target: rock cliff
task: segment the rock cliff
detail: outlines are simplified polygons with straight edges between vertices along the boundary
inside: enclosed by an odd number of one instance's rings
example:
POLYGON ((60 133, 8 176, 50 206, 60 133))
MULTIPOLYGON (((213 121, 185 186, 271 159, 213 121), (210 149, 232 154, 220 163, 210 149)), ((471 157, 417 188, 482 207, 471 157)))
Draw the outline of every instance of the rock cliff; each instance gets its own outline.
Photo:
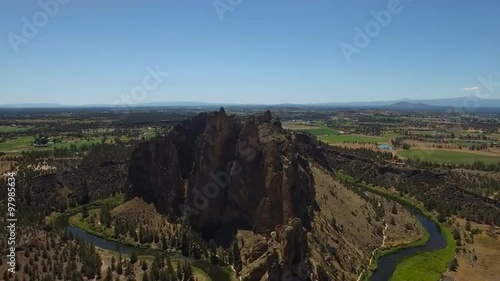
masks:
POLYGON ((171 221, 188 223, 206 236, 215 236, 221 232, 234 236, 239 241, 242 253, 242 264, 237 269, 242 280, 251 281, 332 280, 355 280, 375 249, 382 242, 375 230, 382 222, 370 223, 368 218, 376 216, 374 210, 358 196, 344 187, 336 184, 329 162, 317 147, 315 140, 304 134, 295 134, 283 129, 279 120, 268 111, 259 116, 250 116, 245 120, 230 116, 221 108, 218 112, 202 113, 176 125, 166 136, 153 139, 142 144, 133 152, 130 164, 128 198, 140 197, 156 206, 157 210, 168 217, 171 221))
POLYGON ((200 114, 175 126, 167 135, 142 144, 133 152, 129 174, 129 198, 137 196, 154 203, 158 210, 173 219, 185 217, 196 228, 201 230, 217 228, 221 225, 234 224, 241 228, 246 228, 262 234, 271 232, 278 225, 285 224, 288 220, 297 217, 307 221, 315 197, 314 182, 307 159, 300 154, 293 135, 282 129, 280 121, 272 117, 269 111, 258 117, 252 116, 242 122, 236 118, 228 115, 222 109, 217 112, 200 114))

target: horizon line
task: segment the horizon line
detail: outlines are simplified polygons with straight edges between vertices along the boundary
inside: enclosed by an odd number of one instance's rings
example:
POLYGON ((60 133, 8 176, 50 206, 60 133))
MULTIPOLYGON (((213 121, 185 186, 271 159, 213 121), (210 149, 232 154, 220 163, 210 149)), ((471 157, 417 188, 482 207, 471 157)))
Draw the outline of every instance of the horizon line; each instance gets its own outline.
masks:
POLYGON ((377 100, 355 101, 343 101, 337 102, 333 101, 315 102, 295 103, 291 102, 271 103, 260 103, 250 102, 246 103, 242 102, 217 102, 195 101, 186 100, 184 101, 158 101, 129 104, 125 104, 98 103, 76 104, 69 104, 53 102, 24 102, 0 104, 0 107, 30 106, 42 106, 65 107, 141 107, 148 106, 146 107, 154 106, 154 104, 167 104, 171 103, 172 105, 179 104, 178 106, 192 106, 215 105, 222 105, 235 106, 233 105, 246 106, 265 106, 288 105, 298 105, 303 106, 312 105, 353 104, 360 103, 409 102, 432 101, 437 101, 457 99, 472 97, 474 97, 480 100, 496 100, 500 101, 500 98, 488 98, 482 99, 474 95, 467 95, 469 96, 464 96, 444 98, 405 98, 390 100, 377 100))

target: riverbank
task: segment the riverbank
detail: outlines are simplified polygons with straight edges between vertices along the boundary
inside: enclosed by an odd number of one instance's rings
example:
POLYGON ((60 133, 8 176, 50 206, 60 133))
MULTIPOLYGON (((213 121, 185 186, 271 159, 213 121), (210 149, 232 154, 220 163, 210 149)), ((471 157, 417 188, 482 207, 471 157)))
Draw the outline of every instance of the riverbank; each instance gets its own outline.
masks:
POLYGON ((116 238, 108 233, 104 233, 93 228, 86 222, 82 220, 82 212, 84 207, 86 207, 88 212, 92 212, 94 210, 99 209, 103 206, 108 205, 111 209, 123 203, 125 200, 124 194, 118 194, 116 196, 98 200, 88 204, 75 207, 68 210, 61 214, 54 214, 53 223, 54 227, 60 229, 64 228, 68 225, 72 225, 87 233, 102 239, 123 245, 129 247, 137 248, 140 250, 156 250, 151 248, 146 244, 141 244, 123 239, 116 238))
MULTIPOLYGON (((394 201, 412 210, 433 221, 440 229, 446 241, 446 246, 442 249, 418 253, 399 262, 390 280, 395 281, 438 281, 442 275, 447 270, 448 266, 455 254, 456 243, 453 237, 451 228, 447 225, 437 221, 435 214, 427 210, 418 202, 409 198, 400 196, 398 193, 368 184, 358 183, 351 177, 342 173, 338 173, 337 176, 366 191, 374 193, 394 201)), ((369 267, 363 280, 370 281, 373 274, 378 267, 378 260, 383 257, 397 252, 404 249, 412 248, 426 245, 429 241, 430 237, 430 233, 425 231, 424 236, 417 240, 411 243, 392 247, 385 247, 378 250, 375 255, 375 262, 369 267)))
MULTIPOLYGON (((48 219, 47 224, 48 224, 57 229, 61 229, 65 227, 68 223, 69 217, 70 217, 78 213, 82 212, 84 205, 80 205, 69 209, 62 213, 53 213, 48 219)), ((125 201, 125 194, 118 194, 115 196, 95 201, 84 206, 89 210, 99 208, 105 205, 113 206, 117 206, 125 201)))
MULTIPOLYGON (((200 260, 182 256, 179 251, 167 251, 157 248, 152 248, 147 244, 132 243, 126 240, 121 239, 117 239, 99 231, 91 227, 82 217, 82 213, 84 206, 79 206, 72 208, 61 214, 55 214, 51 216, 50 220, 53 226, 66 231, 71 232, 73 236, 93 244, 109 257, 114 256, 129 256, 133 253, 137 254, 142 259, 150 260, 155 256, 159 254, 168 255, 171 259, 173 263, 186 261, 190 263, 196 278, 201 281, 210 281, 214 280, 229 281, 235 281, 233 272, 228 268, 211 265, 208 261, 201 259, 200 260)), ((118 195, 118 196, 96 201, 85 206, 89 214, 105 205, 115 207, 124 202, 124 195, 118 195)))
MULTIPOLYGON (((420 203, 408 198, 399 196, 399 194, 390 192, 390 191, 372 186, 367 186, 370 191, 386 197, 408 207, 418 211, 424 216, 431 219, 438 225, 446 240, 446 247, 438 250, 422 252, 402 260, 396 267, 396 269, 390 281, 438 281, 442 275, 447 271, 449 263, 451 262, 455 254, 456 243, 453 237, 451 227, 438 221, 435 215, 424 208, 420 203)), ((409 244, 382 250, 377 255, 377 259, 389 254, 394 253, 402 249, 416 247, 425 245, 430 240, 430 234, 426 231, 424 237, 414 242, 409 244)))
MULTIPOLYGON (((85 221, 83 219, 81 212, 79 212, 69 217, 68 221, 70 225, 74 226, 90 234, 100 238, 106 240, 121 244, 126 246, 140 249, 145 250, 152 250, 150 244, 142 244, 119 238, 115 238, 108 233, 105 233, 95 229, 91 226, 85 221)), ((90 212, 94 209, 89 209, 90 212)))
MULTIPOLYGON (((451 227, 444 223, 438 221, 436 215, 427 210, 418 202, 410 198, 402 197, 397 193, 394 193, 388 190, 372 186, 368 186, 371 192, 375 192, 383 196, 386 196, 399 203, 418 210, 424 216, 433 220, 438 225, 446 240, 446 247, 438 250, 423 252, 411 257, 402 260, 397 266, 391 281, 438 281, 447 270, 450 263, 455 255, 456 243, 453 236, 451 227)), ((425 245, 429 237, 428 232, 426 238, 406 246, 400 247, 400 249, 405 248, 425 245)), ((384 252, 380 256, 386 255, 399 249, 395 249, 394 251, 384 252)))
MULTIPOLYGON (((385 247, 387 236, 387 231, 388 227, 387 222, 386 224, 384 220, 383 238, 382 245, 378 248, 376 249, 372 252, 372 256, 368 264, 368 269, 369 271, 372 266, 372 265, 377 259, 377 251, 385 247)), ((357 281, 361 281, 364 275, 365 275, 367 271, 365 268, 359 276, 357 280, 357 281)))

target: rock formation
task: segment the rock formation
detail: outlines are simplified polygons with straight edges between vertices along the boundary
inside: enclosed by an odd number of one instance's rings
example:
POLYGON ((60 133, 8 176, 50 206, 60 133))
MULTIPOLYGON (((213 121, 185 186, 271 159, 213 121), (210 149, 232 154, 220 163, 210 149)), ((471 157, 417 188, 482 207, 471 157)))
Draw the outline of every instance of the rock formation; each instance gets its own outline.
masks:
POLYGON ((235 224, 262 234, 270 232, 278 225, 284 224, 289 220, 296 217, 306 220, 315 196, 314 183, 307 160, 298 153, 294 136, 282 129, 280 121, 272 117, 269 111, 257 118, 252 116, 243 122, 227 114, 222 109, 218 112, 200 114, 175 126, 166 136, 144 143, 133 153, 129 175, 130 185, 128 198, 139 196, 154 203, 158 210, 173 219, 187 216, 191 224, 198 229, 212 229, 225 224, 235 224))
POLYGON ((334 181, 329 162, 316 147, 315 141, 306 135, 293 133, 283 129, 279 120, 268 111, 260 116, 250 116, 244 121, 229 115, 221 108, 218 112, 201 113, 173 127, 167 135, 143 143, 133 152, 130 164, 128 198, 140 197, 154 205, 173 222, 185 222, 212 239, 219 232, 227 233, 234 229, 242 251, 242 266, 238 269, 241 280, 251 281, 332 280, 355 280, 365 263, 370 259, 371 251, 380 245, 381 237, 374 235, 377 224, 369 223, 367 217, 376 215, 366 202, 344 187, 333 185, 334 181), (349 208, 365 209, 361 215, 348 210, 349 208), (321 194, 319 202, 317 197, 318 187, 321 194), (340 223, 332 226, 333 221, 340 223))

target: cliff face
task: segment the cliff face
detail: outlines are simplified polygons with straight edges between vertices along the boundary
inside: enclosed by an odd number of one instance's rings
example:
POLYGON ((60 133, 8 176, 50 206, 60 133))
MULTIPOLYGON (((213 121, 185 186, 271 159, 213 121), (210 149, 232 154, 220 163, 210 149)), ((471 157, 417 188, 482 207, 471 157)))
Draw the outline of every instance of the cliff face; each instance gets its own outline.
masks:
POLYGON ((242 280, 248 281, 317 280, 356 280, 360 270, 370 258, 372 250, 380 245, 382 239, 375 231, 382 222, 372 223, 369 218, 375 216, 375 211, 361 198, 336 182, 331 173, 330 162, 318 147, 315 140, 304 134, 293 134, 283 129, 279 120, 273 117, 269 111, 259 116, 251 116, 243 121, 227 115, 223 109, 217 112, 202 113, 177 125, 164 137, 159 137, 141 144, 133 153, 130 164, 128 198, 140 197, 155 204, 157 210, 167 216, 174 222, 185 221, 204 234, 226 233, 237 227, 236 238, 240 243, 242 254, 241 267, 237 269, 242 280), (358 214, 353 210, 365 210, 358 214))
POLYGON ((278 225, 284 224, 295 216, 307 221, 315 196, 314 182, 307 160, 297 152, 298 148, 293 135, 282 129, 281 123, 267 112, 262 116, 249 118, 243 122, 227 114, 222 109, 218 112, 200 114, 175 126, 166 136, 144 143, 134 151, 129 172, 129 198, 137 196, 154 203, 158 210, 173 219, 178 218, 186 219, 199 230, 212 229, 227 224, 234 224, 263 234, 272 231, 278 225))

